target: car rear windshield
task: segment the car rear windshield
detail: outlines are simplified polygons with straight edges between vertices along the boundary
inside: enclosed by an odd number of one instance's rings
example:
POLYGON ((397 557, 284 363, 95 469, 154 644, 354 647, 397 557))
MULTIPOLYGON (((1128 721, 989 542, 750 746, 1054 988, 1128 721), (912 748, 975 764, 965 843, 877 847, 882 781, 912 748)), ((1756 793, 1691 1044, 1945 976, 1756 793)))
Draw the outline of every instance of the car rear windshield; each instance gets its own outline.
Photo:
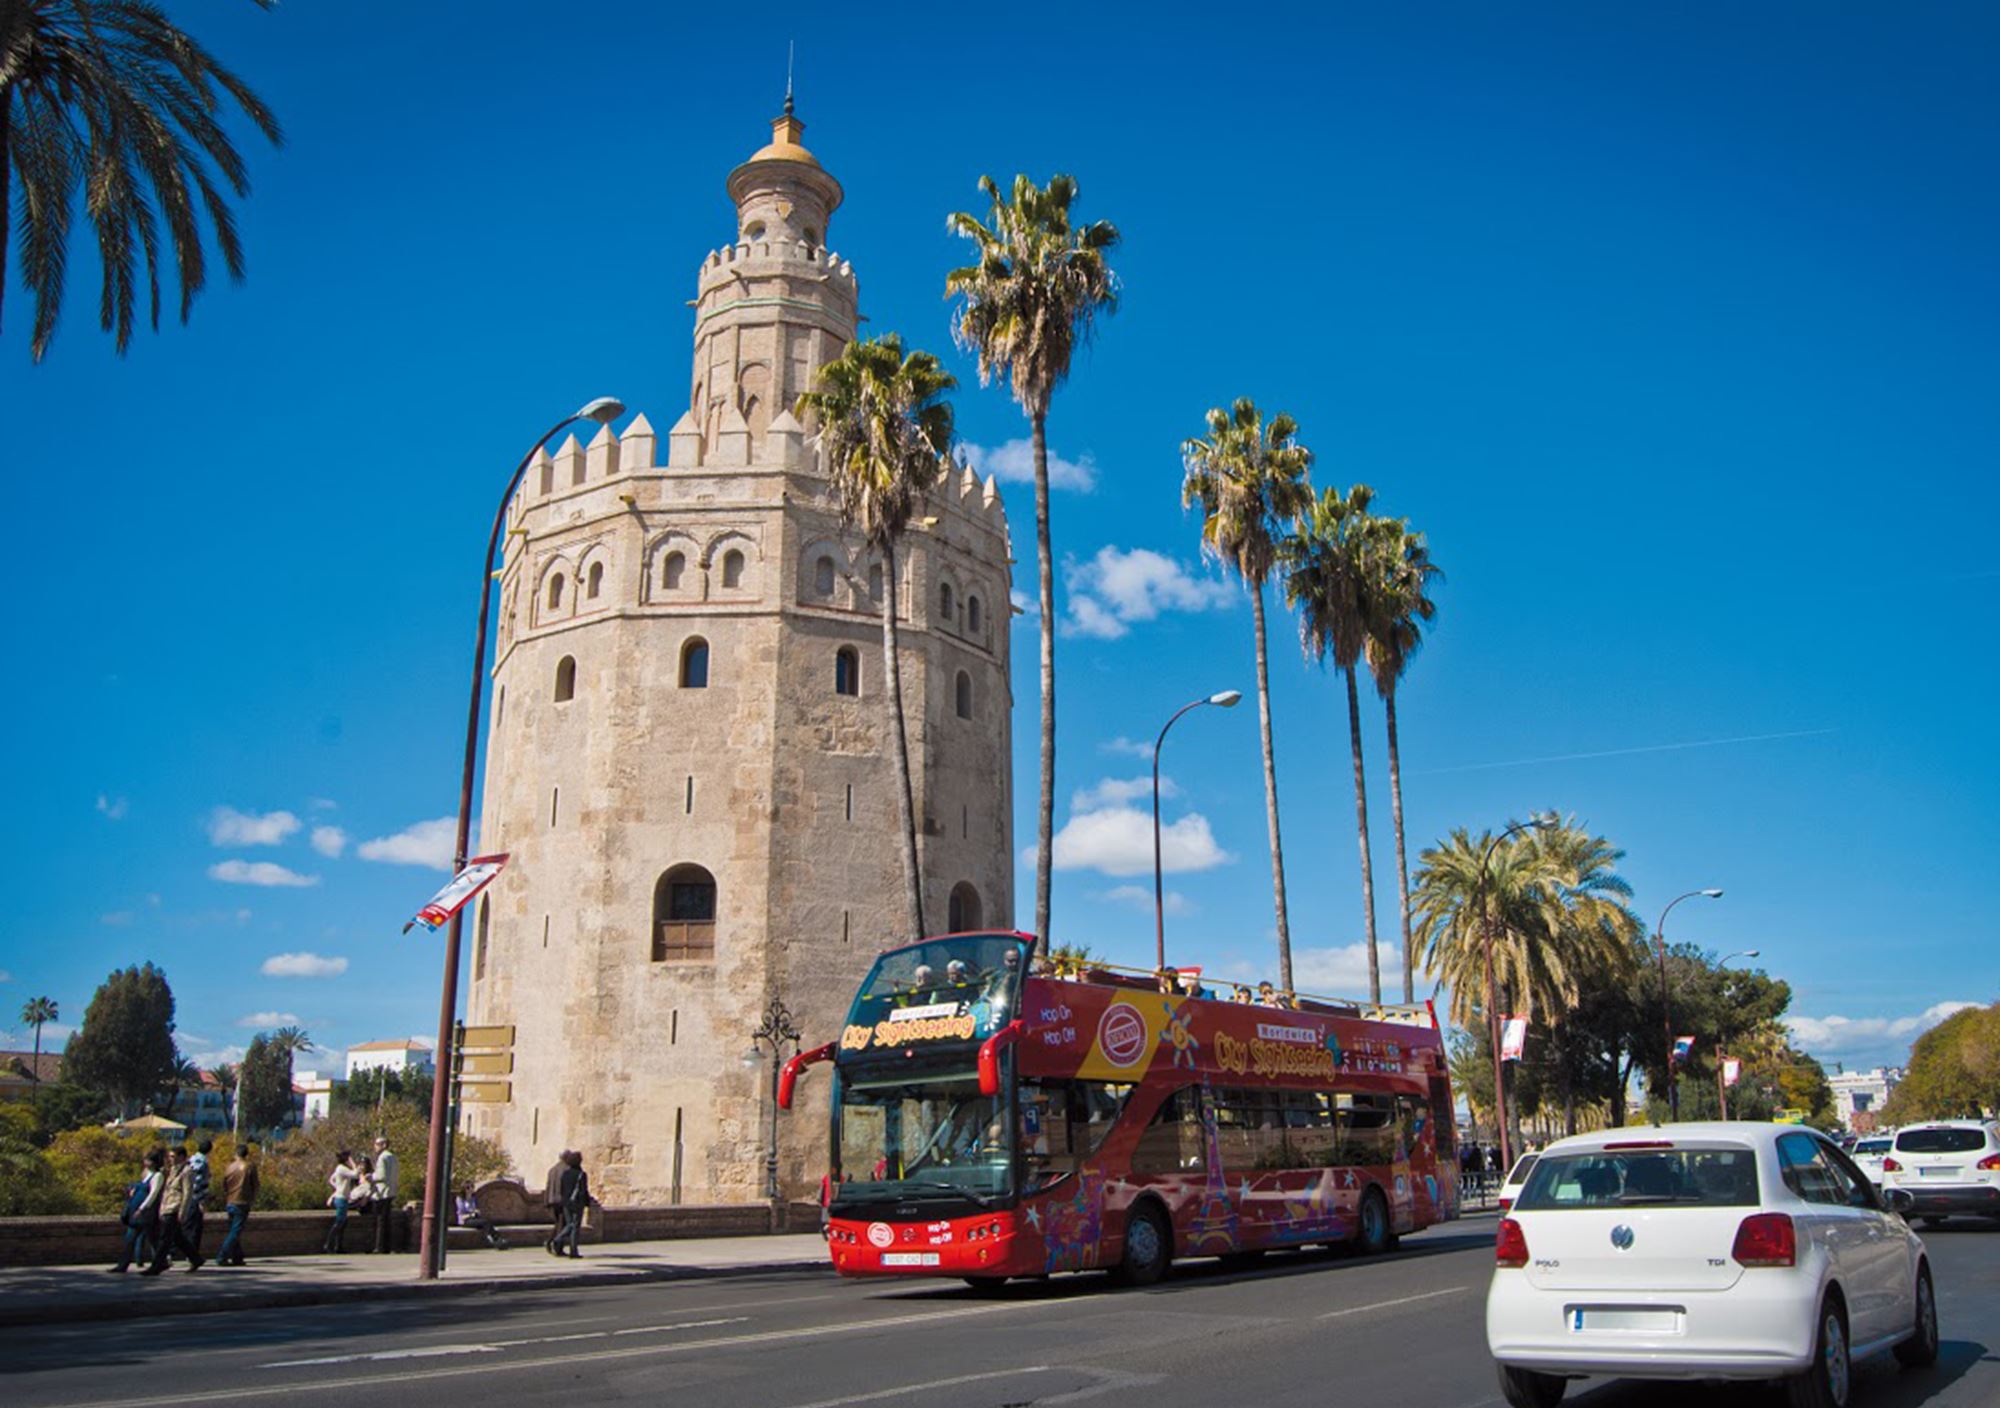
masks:
POLYGON ((1544 1211, 1653 1205, 1679 1205, 1720 1207, 1755 1206, 1759 1201, 1754 1152, 1746 1147, 1619 1151, 1599 1150, 1543 1155, 1515 1206, 1518 1211, 1544 1211))
POLYGON ((1857 1155, 1870 1155, 1887 1153, 1890 1149, 1892 1141, 1885 1139, 1859 1141, 1852 1152, 1857 1155))
POLYGON ((1895 1147, 1898 1151, 1916 1153, 1959 1153, 1975 1151, 1984 1148, 1987 1140, 1984 1131, 1970 1128, 1948 1127, 1903 1130, 1896 1137, 1895 1147))

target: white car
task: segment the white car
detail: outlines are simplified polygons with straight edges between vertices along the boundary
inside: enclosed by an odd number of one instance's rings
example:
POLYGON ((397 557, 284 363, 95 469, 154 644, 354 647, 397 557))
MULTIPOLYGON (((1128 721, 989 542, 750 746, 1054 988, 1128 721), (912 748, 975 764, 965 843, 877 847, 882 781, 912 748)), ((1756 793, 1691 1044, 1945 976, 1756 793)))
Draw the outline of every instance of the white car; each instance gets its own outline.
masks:
POLYGON ((1882 1189, 1900 1189, 1910 1196, 1912 1213, 1931 1225, 1942 1223, 1950 1213, 2000 1217, 2000 1133, 1989 1121, 1953 1120, 1912 1125, 1898 1130, 1882 1164, 1882 1189))
POLYGON ((1882 1192, 1884 1175, 1883 1168, 1884 1159, 1893 1146, 1893 1137, 1888 1135, 1868 1135, 1858 1139, 1850 1151, 1850 1157, 1868 1178, 1878 1193, 1882 1192))
POLYGON ((1520 1194, 1540 1157, 1538 1153, 1531 1152, 1520 1156, 1509 1171, 1499 1191, 1497 1198, 1499 1213, 1506 1214, 1520 1194))
POLYGON ((1852 1161, 1826 1138, 1803 1128, 1723 1121, 1604 1131, 1551 1143, 1497 1232, 1497 1264, 1486 1307, 1487 1338, 1507 1401, 1516 1408, 1553 1408, 1572 1377, 1601 1376, 1667 1379, 1784 1379, 1794 1408, 1846 1408, 1853 1360, 1890 1348, 1906 1366, 1930 1365, 1939 1346, 1936 1302, 1923 1242, 1876 1195, 1852 1161))

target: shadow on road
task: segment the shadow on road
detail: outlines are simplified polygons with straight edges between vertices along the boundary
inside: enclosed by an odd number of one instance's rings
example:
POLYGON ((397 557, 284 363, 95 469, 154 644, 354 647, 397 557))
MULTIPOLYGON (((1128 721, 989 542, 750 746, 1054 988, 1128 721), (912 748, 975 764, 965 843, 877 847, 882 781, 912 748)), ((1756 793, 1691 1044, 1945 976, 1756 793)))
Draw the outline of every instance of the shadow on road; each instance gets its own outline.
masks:
MULTIPOLYGON (((1938 1362, 1929 1369, 1903 1370, 1889 1354, 1878 1355, 1855 1367, 1850 1402, 1866 1408, 1915 1408, 1932 1402, 1980 1362, 1994 1359, 1984 1344, 1974 1341, 1943 1339, 1938 1362)), ((1777 1399, 1771 1384, 1754 1382, 1706 1384, 1668 1381, 1590 1381, 1574 1385, 1564 1403, 1582 1408, 1685 1408, 1697 1392, 1703 1408, 1770 1408, 1777 1399)))

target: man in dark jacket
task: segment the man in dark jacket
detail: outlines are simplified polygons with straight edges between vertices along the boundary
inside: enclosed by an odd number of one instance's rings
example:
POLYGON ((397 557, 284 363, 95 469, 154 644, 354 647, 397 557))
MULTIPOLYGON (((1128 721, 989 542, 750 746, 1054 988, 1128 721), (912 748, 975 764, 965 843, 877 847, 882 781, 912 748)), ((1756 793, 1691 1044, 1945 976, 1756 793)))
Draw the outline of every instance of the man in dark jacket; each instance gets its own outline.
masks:
POLYGON ((545 1250, 552 1255, 559 1255, 557 1242, 563 1227, 565 1201, 562 1188, 562 1181, 568 1167, 569 1151, 565 1150, 559 1156, 548 1172, 545 1184, 545 1205, 549 1212, 552 1226, 551 1235, 545 1242, 545 1250))
POLYGON ((561 1256, 563 1245, 567 1243, 567 1255, 573 1259, 580 1259, 578 1241, 585 1212, 590 1202, 588 1178, 582 1167, 582 1157, 580 1151, 569 1151, 565 1156, 558 1180, 562 1203, 562 1220, 554 1240, 555 1253, 561 1256))

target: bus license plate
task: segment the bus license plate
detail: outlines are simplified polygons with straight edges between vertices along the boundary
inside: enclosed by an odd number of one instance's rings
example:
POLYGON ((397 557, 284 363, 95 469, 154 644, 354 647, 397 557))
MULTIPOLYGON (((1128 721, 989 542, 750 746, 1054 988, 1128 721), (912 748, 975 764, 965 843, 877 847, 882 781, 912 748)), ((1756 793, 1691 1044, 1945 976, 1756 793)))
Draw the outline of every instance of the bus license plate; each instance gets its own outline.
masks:
POLYGON ((932 1267, 940 1265, 940 1254, 936 1252, 891 1252, 882 1254, 881 1262, 885 1266, 908 1267, 932 1267))

